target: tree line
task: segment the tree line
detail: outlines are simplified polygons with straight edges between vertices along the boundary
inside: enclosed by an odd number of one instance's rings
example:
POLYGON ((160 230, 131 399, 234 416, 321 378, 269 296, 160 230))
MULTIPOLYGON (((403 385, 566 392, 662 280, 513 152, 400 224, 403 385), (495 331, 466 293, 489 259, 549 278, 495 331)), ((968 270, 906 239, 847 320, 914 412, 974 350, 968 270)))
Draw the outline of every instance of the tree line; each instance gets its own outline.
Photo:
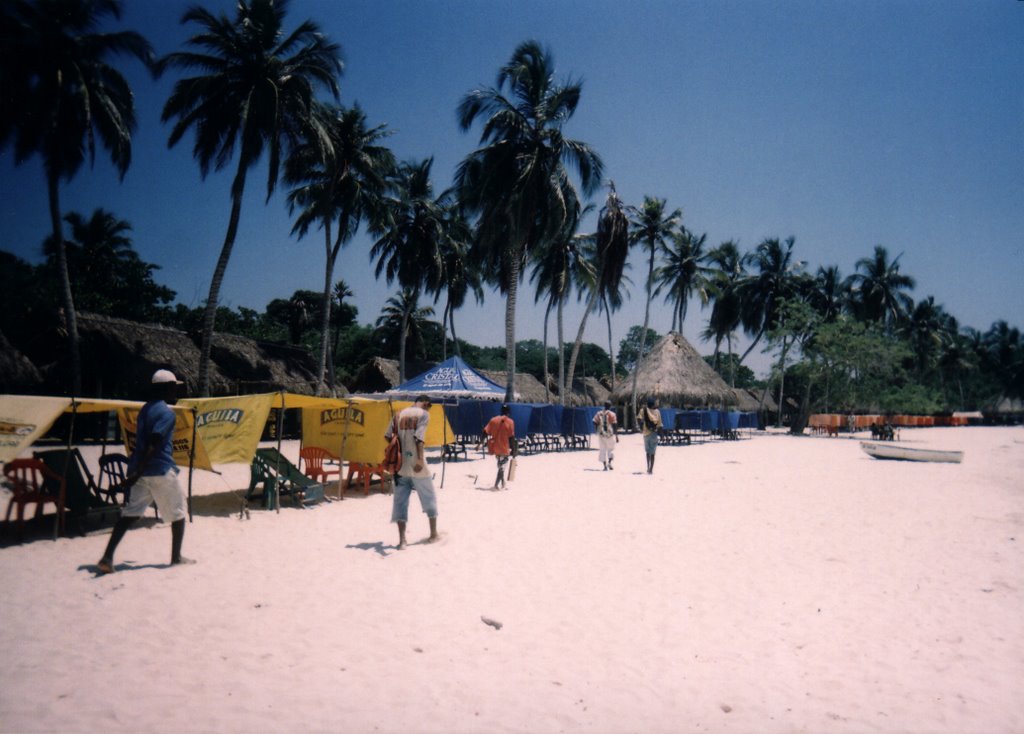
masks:
MULTIPOLYGON (((672 329, 681 331, 692 299, 711 309, 702 336, 714 344, 713 360, 735 384, 737 367, 758 346, 777 355, 776 381, 781 399, 787 381, 802 391, 804 404, 854 404, 891 393, 893 406, 914 394, 921 405, 971 407, 998 395, 1021 396, 1022 342, 1019 331, 1001 320, 984 333, 962 327, 931 296, 915 303, 909 294, 916 284, 880 244, 846 278, 832 265, 810 272, 794 255, 795 239, 767 238, 746 254, 731 240, 712 247, 662 198, 647 195, 637 206, 621 201, 594 148, 565 134, 583 96, 581 83, 556 78, 553 54, 534 40, 519 44, 492 83, 467 91, 455 110, 462 131, 479 130, 479 145, 455 168, 451 186, 438 193, 432 180, 432 158, 399 162, 385 144, 390 132, 386 124, 372 124, 361 108, 340 105, 341 48, 308 19, 291 26, 286 0, 240 0, 233 16, 216 15, 196 5, 180 20, 195 31, 182 48, 158 59, 147 39, 132 31, 96 31, 121 16, 118 0, 15 0, 0 7, 0 80, 8 96, 0 116, 0 149, 11 147, 18 164, 39 157, 46 173, 52 229, 45 247, 68 338, 72 392, 81 391, 76 308, 103 308, 75 298, 93 260, 82 255, 85 219, 61 213, 60 190, 101 147, 123 177, 129 166, 135 117, 131 89, 110 59, 127 54, 158 74, 179 74, 162 112, 171 148, 190 135, 200 178, 229 167, 233 171, 228 222, 199 323, 200 347, 199 393, 207 395, 210 347, 214 328, 228 330, 235 315, 251 329, 286 328, 293 339, 300 311, 316 321, 317 390, 327 392, 340 373, 341 348, 359 349, 334 273, 340 249, 362 229, 370 235, 377 277, 398 288, 372 331, 394 334, 402 379, 406 376, 407 343, 428 320, 425 297, 441 308, 439 326, 442 355, 468 346, 457 337, 455 315, 470 297, 481 301, 488 286, 505 297, 505 364, 508 400, 514 392, 517 367, 516 304, 527 278, 546 307, 541 374, 554 372, 559 395, 582 367, 583 335, 589 316, 603 313, 608 327, 607 376, 618 378, 611 318, 624 299, 628 254, 639 247, 646 259, 644 322, 637 333, 636 360, 647 352, 652 302, 661 295, 672 312, 672 329), (322 289, 257 314, 220 308, 219 293, 235 243, 248 177, 265 162, 267 201, 282 182, 295 236, 322 235, 325 268, 322 289), (574 295, 586 305, 571 348, 565 334, 564 306, 574 295), (580 232, 601 188, 606 188, 594 233, 580 232), (741 332, 751 340, 747 350, 736 356, 733 342, 741 332), (556 349, 547 347, 548 318, 555 316, 556 349), (864 365, 857 350, 878 357, 864 365)), ((153 269, 115 246, 111 253, 142 285, 157 309, 170 301, 152 279, 153 269)), ((196 314, 172 308, 195 329, 196 314)))

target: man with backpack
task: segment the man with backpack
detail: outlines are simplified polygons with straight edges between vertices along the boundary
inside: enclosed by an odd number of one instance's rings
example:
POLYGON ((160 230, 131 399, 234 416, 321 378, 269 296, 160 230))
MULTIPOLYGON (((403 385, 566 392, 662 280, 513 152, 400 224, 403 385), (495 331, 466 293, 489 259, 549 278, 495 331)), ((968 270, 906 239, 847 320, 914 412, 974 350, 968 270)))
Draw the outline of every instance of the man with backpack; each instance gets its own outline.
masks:
POLYGON ((618 441, 617 430, 617 420, 610 401, 605 401, 604 409, 595 414, 593 421, 598 436, 599 454, 599 459, 602 463, 605 471, 613 469, 612 463, 615 445, 618 441))
POLYGON ((652 474, 659 435, 662 429, 662 420, 660 412, 657 408, 656 400, 653 396, 647 398, 645 407, 640 410, 638 417, 641 425, 647 461, 647 473, 652 474))
POLYGON ((401 450, 401 464, 394 482, 392 521, 397 523, 399 532, 398 550, 406 548, 406 528, 410 496, 413 490, 417 492, 422 509, 429 519, 430 534, 425 542, 436 542, 439 538, 436 526, 438 511, 435 492, 424 454, 424 447, 431 403, 429 396, 419 395, 414 404, 402 410, 388 428, 384 438, 389 441, 396 432, 401 450))

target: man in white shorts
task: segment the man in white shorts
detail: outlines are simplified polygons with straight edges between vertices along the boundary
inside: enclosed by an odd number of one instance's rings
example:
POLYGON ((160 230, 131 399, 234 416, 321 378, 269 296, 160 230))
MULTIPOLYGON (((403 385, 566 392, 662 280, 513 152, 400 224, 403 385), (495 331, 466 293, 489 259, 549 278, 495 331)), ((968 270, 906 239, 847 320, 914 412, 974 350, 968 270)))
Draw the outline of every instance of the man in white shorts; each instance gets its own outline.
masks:
POLYGON ((172 444, 176 417, 169 406, 177 402, 179 382, 171 371, 160 369, 152 377, 152 396, 140 411, 137 419, 135 447, 129 460, 127 482, 130 489, 130 498, 114 528, 105 552, 97 566, 99 573, 112 573, 115 569, 113 561, 114 552, 127 531, 146 511, 154 501, 162 518, 171 521, 172 538, 171 565, 190 564, 195 562, 181 555, 181 547, 185 530, 186 504, 184 493, 178 480, 178 469, 173 459, 172 444))

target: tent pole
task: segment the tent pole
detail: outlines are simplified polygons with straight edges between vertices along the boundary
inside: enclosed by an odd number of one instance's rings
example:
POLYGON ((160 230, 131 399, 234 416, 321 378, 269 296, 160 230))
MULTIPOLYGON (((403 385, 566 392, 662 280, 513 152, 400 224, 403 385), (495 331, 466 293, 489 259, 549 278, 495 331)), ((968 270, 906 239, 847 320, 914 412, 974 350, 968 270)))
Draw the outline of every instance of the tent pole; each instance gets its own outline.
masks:
POLYGON ((192 486, 197 428, 197 409, 194 405, 191 410, 193 423, 192 430, 192 437, 190 446, 189 457, 188 492, 187 502, 190 525, 193 521, 192 502, 192 486))
POLYGON ((339 477, 337 485, 337 493, 340 500, 344 500, 344 492, 343 488, 345 465, 345 456, 351 413, 351 408, 353 401, 349 398, 344 409, 344 414, 345 420, 341 446, 339 454, 339 477))
MULTIPOLYGON (((63 477, 63 485, 59 491, 64 495, 60 497, 62 509, 66 500, 66 478, 68 474, 70 465, 74 431, 77 412, 77 399, 72 396, 72 411, 67 440, 64 464, 63 477)), ((59 509, 54 528, 54 538, 56 541, 61 523, 61 519, 60 515, 63 510, 59 509)))
POLYGON ((445 403, 442 397, 441 407, 442 411, 442 426, 443 432, 442 455, 442 476, 440 488, 444 488, 447 460, 446 455, 447 435, 446 431, 447 427, 447 421, 445 411, 445 403))
POLYGON ((285 407, 285 395, 284 390, 279 390, 280 400, 281 405, 279 409, 277 424, 277 458, 275 462, 275 510, 278 515, 280 512, 280 462, 282 443, 283 423, 283 419, 285 407))

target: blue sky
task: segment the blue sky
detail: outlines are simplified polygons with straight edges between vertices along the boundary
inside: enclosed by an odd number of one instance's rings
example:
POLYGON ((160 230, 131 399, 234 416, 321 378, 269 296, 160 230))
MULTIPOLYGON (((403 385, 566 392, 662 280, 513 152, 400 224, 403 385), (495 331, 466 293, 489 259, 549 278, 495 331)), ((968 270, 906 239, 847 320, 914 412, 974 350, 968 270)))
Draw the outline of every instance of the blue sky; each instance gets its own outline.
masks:
MULTIPOLYGON (((552 50, 560 77, 583 80, 583 98, 565 133, 593 145, 626 203, 639 205, 648 194, 683 210, 686 227, 707 235, 710 247, 733 238, 745 252, 767 237, 796 237, 795 255, 811 270, 834 263, 846 276, 881 243, 917 281, 915 300, 931 295, 963 324, 984 330, 999 318, 1024 327, 1024 1, 904 1, 822 0, 666 2, 426 0, 292 1, 288 27, 312 18, 345 50, 342 103, 360 103, 372 124, 385 123, 395 132, 388 142, 402 160, 434 156, 435 187, 445 189, 457 164, 478 142, 479 129, 463 134, 455 123, 455 107, 468 90, 493 83, 498 69, 521 41, 534 38, 552 50)), ((132 166, 122 184, 102 158, 62 190, 62 210, 89 213, 102 206, 134 225, 134 246, 143 258, 162 267, 156 276, 190 306, 201 305, 226 228, 232 167, 201 181, 188 138, 169 151, 160 112, 176 76, 153 82, 134 61, 119 64, 136 91, 138 119, 132 166)), ((250 175, 238 238, 221 292, 222 305, 259 308, 300 288, 322 289, 323 242, 315 231, 299 242, 293 236, 282 189, 265 204, 265 166, 250 175)), ((14 169, 7 149, 0 156, 0 247, 36 263, 49 226, 43 174, 38 158, 14 169)), ((140 31, 161 54, 176 50, 195 29, 177 22, 189 3, 172 0, 125 0, 121 27, 140 31)), ((372 322, 396 287, 373 280, 368 238, 359 235, 345 248, 334 276, 350 283, 363 322, 372 322)), ((503 299, 491 292, 482 306, 470 305, 456 318, 460 336, 481 345, 503 345, 503 299)), ((643 319, 645 263, 639 251, 633 257, 631 297, 613 323, 616 341, 643 319)), ((517 338, 541 338, 543 316, 527 283, 519 303, 517 338)), ((698 337, 709 313, 692 303, 684 333, 704 354, 712 349, 698 337)), ((663 334, 671 324, 671 312, 658 301, 651 326, 663 334)), ((606 345, 604 319, 591 317, 586 340, 606 345)), ((201 5, 217 12, 234 13, 230 0, 208 0, 201 5)), ((567 310, 567 328, 575 334, 582 308, 567 310)), ((763 374, 769 359, 754 352, 748 363, 763 374)))

